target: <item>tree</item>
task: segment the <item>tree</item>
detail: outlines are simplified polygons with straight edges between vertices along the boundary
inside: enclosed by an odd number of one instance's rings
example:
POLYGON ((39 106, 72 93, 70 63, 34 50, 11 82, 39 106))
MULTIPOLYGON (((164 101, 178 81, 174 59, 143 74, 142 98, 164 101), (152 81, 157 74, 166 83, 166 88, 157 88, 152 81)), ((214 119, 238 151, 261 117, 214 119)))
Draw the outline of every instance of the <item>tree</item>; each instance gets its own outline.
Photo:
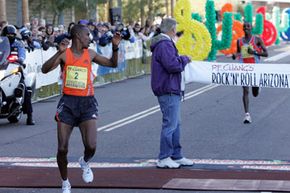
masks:
POLYGON ((134 1, 128 0, 127 1, 123 1, 122 7, 123 11, 123 19, 125 23, 127 23, 131 20, 136 21, 141 21, 141 24, 144 25, 145 21, 146 18, 150 18, 153 19, 157 16, 161 16, 162 17, 166 14, 166 10, 165 5, 166 1, 164 0, 138 0, 134 1))
MULTIPOLYGON (((142 25, 145 23, 145 19, 150 17, 152 19, 157 16, 163 17, 166 13, 166 9, 165 5, 168 0, 112 0, 29 0, 29 4, 36 4, 34 11, 40 16, 49 15, 53 15, 53 24, 64 24, 64 19, 65 11, 69 11, 71 13, 74 9, 75 18, 76 20, 83 19, 92 19, 97 20, 96 16, 99 15, 104 22, 108 19, 103 17, 108 8, 104 8, 106 4, 110 3, 122 8, 122 14, 123 22, 127 23, 130 21, 142 21, 142 25)), ((176 0, 171 0, 171 4, 174 1, 176 0)))
POLYGON ((35 10, 40 10, 40 16, 44 15, 41 13, 44 9, 44 7, 48 14, 52 14, 53 18, 52 24, 53 22, 54 26, 56 24, 64 24, 64 11, 68 9, 71 9, 72 7, 77 5, 77 3, 81 0, 69 0, 71 1, 63 0, 39 0, 41 1, 35 0, 30 0, 29 3, 33 3, 36 4, 35 10))

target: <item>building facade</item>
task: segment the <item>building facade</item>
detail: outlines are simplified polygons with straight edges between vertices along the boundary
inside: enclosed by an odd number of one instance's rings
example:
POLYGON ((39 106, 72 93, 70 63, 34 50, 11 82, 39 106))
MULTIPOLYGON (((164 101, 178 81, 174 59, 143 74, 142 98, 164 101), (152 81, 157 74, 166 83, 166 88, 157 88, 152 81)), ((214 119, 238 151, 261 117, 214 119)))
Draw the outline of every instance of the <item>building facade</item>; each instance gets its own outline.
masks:
MULTIPOLYGON (((0 21, 8 21, 8 23, 19 26, 21 26, 25 24, 30 22, 32 18, 35 18, 42 19, 47 23, 58 23, 54 21, 57 19, 56 15, 51 14, 47 9, 45 2, 40 6, 40 1, 18 0, 0 0, 0 21)), ((64 24, 68 24, 69 23, 74 19, 73 16, 73 10, 65 10, 64 19, 64 24)))

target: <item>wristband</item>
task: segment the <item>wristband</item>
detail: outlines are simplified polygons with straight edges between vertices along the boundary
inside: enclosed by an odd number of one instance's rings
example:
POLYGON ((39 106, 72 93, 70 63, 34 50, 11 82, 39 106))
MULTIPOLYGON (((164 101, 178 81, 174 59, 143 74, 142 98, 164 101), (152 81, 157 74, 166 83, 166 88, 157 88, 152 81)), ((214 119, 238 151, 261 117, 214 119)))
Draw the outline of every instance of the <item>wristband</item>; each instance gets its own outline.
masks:
POLYGON ((116 48, 112 47, 112 51, 114 52, 118 52, 119 48, 119 47, 116 48))

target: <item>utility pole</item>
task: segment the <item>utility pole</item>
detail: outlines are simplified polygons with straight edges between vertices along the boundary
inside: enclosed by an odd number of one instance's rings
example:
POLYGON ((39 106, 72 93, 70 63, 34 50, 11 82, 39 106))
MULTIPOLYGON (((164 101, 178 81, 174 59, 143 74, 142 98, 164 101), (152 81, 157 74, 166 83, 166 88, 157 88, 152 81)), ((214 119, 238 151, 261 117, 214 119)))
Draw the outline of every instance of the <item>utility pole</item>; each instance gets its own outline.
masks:
POLYGON ((6 8, 6 0, 0 0, 0 21, 7 21, 6 8))
POLYGON ((90 18, 90 13, 89 4, 88 0, 85 1, 86 11, 86 18, 90 18))
POLYGON ((165 0, 166 12, 166 16, 169 17, 169 4, 168 0, 165 0))
POLYGON ((145 13, 144 9, 145 5, 145 1, 144 3, 145 0, 139 0, 140 5, 140 9, 141 21, 141 26, 144 26, 145 22, 145 13))
POLYGON ((94 18, 96 19, 94 20, 98 22, 99 21, 98 14, 98 3, 96 3, 95 6, 95 14, 94 12, 95 16, 94 18))
POLYGON ((107 17, 109 22, 111 21, 110 10, 112 7, 113 9, 113 0, 108 0, 108 7, 107 11, 108 9, 107 13, 108 13, 107 17))
POLYGON ((23 21, 22 19, 23 24, 29 23, 29 1, 27 0, 22 0, 22 7, 23 21))
POLYGON ((122 0, 118 0, 118 7, 122 8, 122 0))
POLYGON ((72 6, 71 9, 71 21, 75 22, 75 6, 72 6))
POLYGON ((171 0, 171 16, 173 19, 174 15, 174 10, 175 4, 175 0, 171 0))
POLYGON ((153 17, 153 10, 154 12, 153 7, 154 0, 148 0, 148 10, 149 8, 148 13, 148 18, 152 19, 153 17))

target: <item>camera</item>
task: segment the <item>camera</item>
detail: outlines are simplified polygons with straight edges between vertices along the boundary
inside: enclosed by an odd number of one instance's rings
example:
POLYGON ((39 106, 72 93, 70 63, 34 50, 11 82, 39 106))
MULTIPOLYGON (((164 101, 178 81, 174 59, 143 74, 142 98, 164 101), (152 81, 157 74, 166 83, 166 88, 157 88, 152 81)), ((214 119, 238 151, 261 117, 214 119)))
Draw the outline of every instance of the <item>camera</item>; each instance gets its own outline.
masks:
POLYGON ((113 37, 113 33, 110 31, 108 31, 100 37, 99 41, 99 45, 104 47, 105 46, 111 42, 113 37))
POLYGON ((120 32, 122 39, 127 40, 129 40, 131 35, 128 28, 122 28, 120 31, 120 32))
POLYGON ((125 27, 123 23, 119 22, 117 22, 116 25, 116 31, 119 32, 120 32, 120 34, 122 38, 122 39, 127 40, 129 40, 131 35, 129 29, 126 27, 125 27))
POLYGON ((70 34, 66 33, 59 35, 55 37, 54 42, 54 43, 59 44, 63 41, 62 40, 66 38, 70 40, 71 38, 70 34))
MULTIPOLYGON (((116 27, 115 32, 119 32, 120 34, 122 39, 125 40, 129 40, 131 36, 129 29, 125 27, 124 26, 122 23, 120 23, 116 25, 116 27)), ((99 45, 104 47, 105 46, 110 43, 111 43, 112 39, 114 35, 112 31, 107 31, 106 33, 101 36, 103 37, 100 37, 99 41, 99 45)))

